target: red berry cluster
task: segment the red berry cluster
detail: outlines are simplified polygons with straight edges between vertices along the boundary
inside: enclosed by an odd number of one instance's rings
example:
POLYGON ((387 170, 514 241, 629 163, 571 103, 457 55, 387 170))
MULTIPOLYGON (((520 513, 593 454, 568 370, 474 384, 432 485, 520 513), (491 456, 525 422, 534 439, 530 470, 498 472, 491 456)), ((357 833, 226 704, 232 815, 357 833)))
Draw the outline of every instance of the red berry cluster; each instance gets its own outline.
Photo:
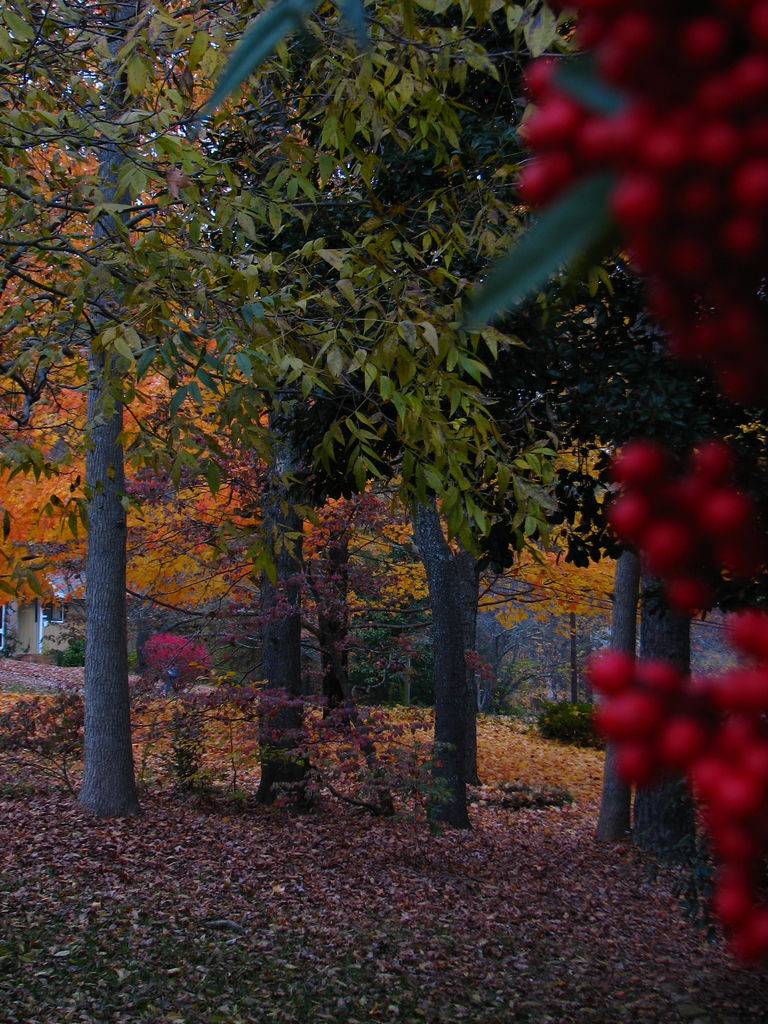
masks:
POLYGON ((594 658, 590 667, 591 686, 605 697, 595 716, 600 730, 617 744, 617 769, 627 782, 644 785, 672 771, 686 775, 697 797, 718 865, 712 909, 727 932, 733 951, 744 961, 759 961, 768 955, 768 907, 761 901, 765 890, 768 843, 768 614, 752 610, 731 618, 729 625, 732 644, 743 653, 758 658, 758 664, 738 669, 717 680, 690 679, 674 667, 658 661, 635 662, 628 656, 611 650, 594 658))
POLYGON ((768 32, 768 0, 708 0, 695 4, 682 0, 582 0, 577 3, 581 44, 594 51, 597 73, 628 99, 617 114, 595 114, 556 85, 556 63, 546 58, 531 64, 527 87, 539 110, 526 124, 526 140, 538 156, 522 172, 519 185, 523 200, 535 206, 548 202, 576 180, 598 169, 614 169, 617 178, 610 205, 636 265, 649 277, 649 304, 668 332, 673 350, 681 356, 707 360, 715 369, 723 390, 742 401, 768 393, 766 354, 768 307, 758 298, 768 251, 768 32))
POLYGON ((714 587, 722 570, 737 578, 750 579, 760 570, 765 555, 765 538, 760 531, 754 501, 734 484, 734 457, 726 442, 712 440, 701 444, 693 453, 688 466, 681 471, 667 451, 657 443, 637 440, 625 446, 613 462, 612 469, 615 480, 622 485, 622 493, 608 508, 608 521, 620 539, 640 549, 647 569, 664 582, 667 599, 672 607, 685 615, 712 607, 714 587))

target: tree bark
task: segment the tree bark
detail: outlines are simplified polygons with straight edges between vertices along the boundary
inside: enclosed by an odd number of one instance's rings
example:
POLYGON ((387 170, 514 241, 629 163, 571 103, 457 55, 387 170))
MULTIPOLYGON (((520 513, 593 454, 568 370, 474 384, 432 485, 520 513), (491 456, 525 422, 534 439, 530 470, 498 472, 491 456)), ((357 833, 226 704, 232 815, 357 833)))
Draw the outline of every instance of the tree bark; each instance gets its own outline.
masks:
MULTIPOLYGON (((108 817, 130 816, 139 812, 132 751, 128 673, 126 607, 126 563, 127 531, 126 514, 122 501, 125 493, 124 454, 121 438, 123 414, 119 383, 115 380, 109 356, 91 344, 90 357, 91 386, 88 397, 86 484, 89 523, 86 553, 86 641, 84 683, 84 777, 79 799, 83 806, 96 815, 108 817)), ((107 14, 114 30, 107 39, 116 81, 105 83, 105 104, 101 116, 114 122, 125 103, 124 87, 117 79, 117 53, 137 11, 135 3, 117 2, 107 14)), ((98 153, 100 183, 105 202, 121 201, 116 188, 119 170, 125 156, 116 144, 105 140, 98 153)), ((94 224, 94 239, 110 246, 119 239, 112 216, 103 214, 94 224)), ((117 304, 114 294, 104 294, 102 304, 117 304)))
MULTIPOLYGON (((633 552, 628 550, 622 553, 616 563, 610 641, 611 648, 624 652, 634 657, 636 648, 640 569, 638 556, 633 552)), ((603 842, 615 842, 628 837, 631 825, 631 787, 622 781, 616 771, 616 745, 610 741, 606 747, 601 803, 595 838, 603 842)))
POLYGON ((318 612, 318 642, 320 651, 322 675, 322 692, 329 710, 339 706, 349 699, 348 664, 348 543, 346 536, 330 538, 323 562, 322 575, 315 590, 318 612))
POLYGON ((572 703, 577 703, 579 698, 578 659, 577 652, 577 621, 575 611, 569 612, 569 655, 570 677, 570 699, 572 703))
POLYGON ((262 622, 262 674, 275 698, 274 706, 268 707, 260 719, 261 775, 257 796, 259 803, 273 803, 280 785, 288 788, 292 802, 298 806, 307 804, 305 785, 309 762, 304 748, 300 597, 301 545, 301 520, 290 502, 285 480, 293 465, 292 454, 282 440, 278 438, 268 491, 263 502, 262 516, 266 542, 273 552, 276 572, 274 581, 262 572, 260 606, 262 622))
MULTIPOLYGON (((477 558, 460 546, 454 557, 463 624, 465 666, 468 654, 473 658, 477 656, 477 617, 479 598, 479 576, 477 558)), ((467 688, 465 762, 464 774, 466 783, 470 785, 480 785, 477 768, 477 736, 478 684, 476 668, 467 665, 467 688)))
MULTIPOLYGON (((633 841, 639 846, 673 860, 685 860, 689 851, 689 844, 695 839, 695 821, 692 801, 684 781, 680 776, 672 775, 653 786, 638 789, 634 801, 633 841)), ((643 588, 640 652, 642 658, 661 659, 672 663, 685 672, 690 670, 690 620, 670 610, 664 603, 660 588, 652 579, 643 577, 643 588)))
POLYGON ((414 509, 414 537, 426 570, 431 607, 435 670, 435 762, 433 773, 435 781, 444 787, 444 792, 430 802, 429 813, 431 818, 462 828, 469 828, 465 774, 466 764, 468 688, 464 641, 465 624, 454 556, 444 537, 434 498, 427 502, 417 504, 414 509))

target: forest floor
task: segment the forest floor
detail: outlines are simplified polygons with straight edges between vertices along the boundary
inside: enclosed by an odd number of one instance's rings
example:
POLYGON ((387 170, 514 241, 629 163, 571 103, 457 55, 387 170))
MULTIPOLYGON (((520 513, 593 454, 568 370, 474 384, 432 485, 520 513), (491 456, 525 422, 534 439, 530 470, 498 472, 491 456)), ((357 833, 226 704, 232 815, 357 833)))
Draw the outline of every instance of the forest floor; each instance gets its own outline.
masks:
MULTIPOLYGON (((0 1020, 4 1024, 298 1024, 386 1022, 512 1024, 768 1024, 768 971, 738 966, 686 918, 676 892, 683 878, 625 844, 605 847, 593 841, 602 755, 537 739, 505 720, 487 719, 480 725, 480 771, 486 796, 505 780, 564 786, 576 799, 563 807, 511 810, 490 799, 472 805, 472 830, 432 832, 417 819, 377 819, 328 803, 303 816, 208 795, 183 795, 155 784, 142 793, 143 813, 139 819, 106 822, 85 815, 70 796, 46 786, 0 786, 0 1020)), ((17 687, 5 676, 0 661, 0 689, 17 687)))

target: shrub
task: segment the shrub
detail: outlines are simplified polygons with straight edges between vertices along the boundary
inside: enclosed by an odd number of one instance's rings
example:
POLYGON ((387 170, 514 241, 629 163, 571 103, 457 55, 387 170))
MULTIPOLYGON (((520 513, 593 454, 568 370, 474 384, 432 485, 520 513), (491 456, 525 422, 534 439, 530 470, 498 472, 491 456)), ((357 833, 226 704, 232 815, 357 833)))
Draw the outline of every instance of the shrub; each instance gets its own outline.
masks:
POLYGON ((544 701, 537 717, 537 725, 540 733, 544 738, 557 740, 561 742, 579 746, 601 748, 605 743, 596 730, 593 719, 594 706, 586 702, 558 702, 544 701))
POLYGON ((55 653, 56 663, 61 666, 66 667, 77 667, 84 666, 85 662, 85 638, 81 636, 73 636, 70 640, 67 648, 61 651, 55 653))
POLYGON ((149 638, 144 647, 143 655, 148 671, 156 676, 162 676, 170 685, 172 689, 177 691, 183 689, 206 671, 210 664, 210 657, 204 645, 183 637, 168 633, 158 633, 149 638))
POLYGON ((23 767, 32 766, 46 774, 58 777, 71 793, 75 791, 70 772, 73 765, 81 761, 83 746, 83 697, 76 690, 64 690, 51 697, 39 697, 16 701, 9 710, 0 714, 0 761, 23 767))

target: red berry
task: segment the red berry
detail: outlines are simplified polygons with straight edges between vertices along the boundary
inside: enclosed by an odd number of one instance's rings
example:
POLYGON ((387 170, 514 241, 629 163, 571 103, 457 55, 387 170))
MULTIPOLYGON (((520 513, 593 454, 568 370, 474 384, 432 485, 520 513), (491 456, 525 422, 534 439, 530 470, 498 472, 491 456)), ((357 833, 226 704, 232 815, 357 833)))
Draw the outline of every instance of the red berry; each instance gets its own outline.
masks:
POLYGON ((616 754, 615 763, 617 773, 627 784, 643 786, 651 783, 658 773, 658 766, 652 752, 646 744, 633 743, 629 744, 622 744, 616 754))
POLYGON ((568 97, 557 94, 548 98, 544 104, 523 126, 523 131, 526 142, 531 148, 538 149, 564 143, 575 134, 583 117, 583 109, 568 97))
POLYGON ((738 170, 733 180, 733 194, 736 202, 750 210, 760 212, 768 209, 768 158, 758 157, 745 162, 738 170))
POLYGON ((611 210, 620 224, 629 226, 642 225, 657 218, 663 206, 664 200, 664 193, 657 179, 649 174, 634 173, 624 177, 615 188, 610 201, 611 210))
POLYGON ((635 677, 638 684, 649 689, 659 696, 667 696, 679 693, 685 682, 685 674, 673 664, 657 659, 642 659, 637 661, 635 668, 635 677))
POLYGON ((741 149, 741 137, 736 128, 729 122, 724 119, 709 121, 699 130, 695 140, 695 152, 699 160, 708 167, 722 168, 731 166, 739 156, 741 149))
POLYGON ((736 66, 730 76, 729 90, 731 102, 737 103, 744 107, 756 107, 763 110, 766 92, 768 92, 768 55, 761 54, 753 51, 743 58, 736 66))
POLYGON ((551 90, 557 69, 557 63, 550 58, 541 58, 529 63, 525 73, 525 82, 528 93, 533 100, 539 101, 551 90))
POLYGON ((566 186, 573 176, 574 168, 571 158, 564 152, 551 152, 543 155, 532 161, 523 168, 518 180, 518 190, 523 201, 534 207, 542 205, 550 200, 566 186))
POLYGON ((719 60, 727 50, 728 44, 728 31, 723 19, 715 16, 702 16, 688 21, 683 30, 680 45, 683 58, 692 64, 698 66, 708 66, 719 60))
POLYGON ((589 660, 587 672, 591 686, 599 693, 609 695, 620 693, 628 688, 632 683, 634 671, 634 659, 629 655, 617 650, 607 650, 594 655, 589 660))
POLYGON ((696 235, 680 233, 671 238, 668 246, 666 262, 668 269, 674 276, 678 276, 687 281, 708 277, 712 269, 712 257, 707 241, 696 235))
POLYGON ((753 814, 760 808, 764 798, 764 785, 744 773, 730 770, 722 773, 710 792, 710 800, 714 807, 720 809, 735 818, 743 819, 753 814))
POLYGON ((702 477, 712 483, 724 483, 735 469, 735 462, 730 446, 723 441, 717 440, 701 441, 693 455, 693 468, 697 476, 702 477))
POLYGON ((678 715, 669 719, 662 729, 658 745, 659 754, 669 767, 675 769, 682 769, 691 763, 706 747, 708 740, 708 730, 695 718, 691 716, 678 715))
POLYGON ((595 715, 595 720, 598 727, 609 739, 622 740, 636 740, 647 736, 654 732, 661 718, 661 709, 657 700, 647 694, 630 691, 626 691, 600 706, 595 715))
POLYGON ((768 48, 768 0, 758 0, 758 2, 753 3, 749 12, 749 28, 754 41, 768 48))
POLYGON ((739 930, 730 938, 730 946, 735 956, 742 962, 754 964, 764 961, 768 955, 768 909, 760 908, 753 911, 740 926, 739 930))
POLYGON ((723 677, 721 687, 717 695, 718 706, 731 710, 762 713, 768 711, 768 668, 757 667, 734 670, 723 677))
POLYGON ((647 499, 642 495, 632 493, 624 495, 612 502, 609 507, 607 513, 608 522, 617 535, 631 543, 637 543, 641 538, 651 519, 651 508, 647 499))
POLYGON ((691 781, 700 798, 707 802, 721 775, 727 768, 727 764, 721 757, 709 754, 702 756, 695 761, 690 771, 691 781))
POLYGON ((643 555, 647 565, 652 573, 662 576, 685 567, 691 558, 694 550, 694 542, 690 527, 676 520, 668 519, 655 522, 648 528, 643 537, 643 555))
POLYGON ((756 779, 768 784, 768 739, 755 739, 744 748, 739 759, 739 766, 743 771, 756 779))
POLYGON ((586 118, 580 126, 577 141, 580 153, 588 162, 600 162, 611 159, 618 154, 616 127, 612 119, 596 116, 586 118))
POLYGON ((711 492, 705 497, 699 510, 698 519, 703 529, 712 536, 718 538, 740 533, 753 521, 754 507, 749 497, 737 491, 721 487, 711 492))
MULTIPOLYGON (((740 714, 736 713, 728 716, 721 724, 714 737, 713 741, 717 751, 731 759, 739 756, 746 747, 751 745, 759 738, 758 731, 758 726, 753 716, 749 714, 740 714)), ((738 676, 741 670, 736 670, 728 675, 738 676)), ((713 694, 716 704, 718 691, 714 689, 713 694)), ((724 682, 721 678, 720 685, 724 682)))
POLYGON ((641 156, 646 164, 655 170, 664 173, 676 171, 686 163, 689 157, 689 142, 684 131, 679 126, 661 125, 647 135, 642 144, 641 156))
POLYGON ((745 214, 736 216, 727 221, 722 230, 722 239, 725 249, 736 257, 749 258, 757 255, 763 245, 765 239, 764 232, 759 224, 750 216, 745 214))
POLYGON ((669 457, 664 449, 654 442, 638 440, 626 444, 614 459, 611 466, 612 476, 617 482, 627 485, 642 488, 654 485, 665 475, 669 468, 669 457))
POLYGON ((759 535, 752 536, 748 533, 739 538, 719 543, 716 548, 716 556, 720 564, 729 572, 740 579, 751 579, 762 567, 764 556, 763 543, 759 535))
POLYGON ((706 582, 691 576, 682 576, 669 579, 666 583, 666 594, 669 605, 681 615, 691 615, 699 611, 704 611, 712 607, 714 596, 712 589, 706 582))
POLYGON ((720 859, 746 867, 751 867, 759 855, 759 845, 755 838, 744 825, 715 818, 710 820, 709 831, 713 850, 720 859))
POLYGON ((713 910, 720 922, 728 928, 732 928, 744 922, 752 912, 754 900, 754 889, 748 876, 744 871, 732 870, 728 872, 722 872, 716 881, 712 904, 713 910))
POLYGON ((721 191, 713 180, 707 178, 700 178, 685 182, 681 186, 677 201, 677 205, 681 212, 693 218, 697 219, 703 216, 712 216, 719 207, 721 202, 721 191))
POLYGON ((764 660, 768 660, 768 612, 752 609, 729 615, 726 621, 726 628, 729 642, 742 653, 764 660))

